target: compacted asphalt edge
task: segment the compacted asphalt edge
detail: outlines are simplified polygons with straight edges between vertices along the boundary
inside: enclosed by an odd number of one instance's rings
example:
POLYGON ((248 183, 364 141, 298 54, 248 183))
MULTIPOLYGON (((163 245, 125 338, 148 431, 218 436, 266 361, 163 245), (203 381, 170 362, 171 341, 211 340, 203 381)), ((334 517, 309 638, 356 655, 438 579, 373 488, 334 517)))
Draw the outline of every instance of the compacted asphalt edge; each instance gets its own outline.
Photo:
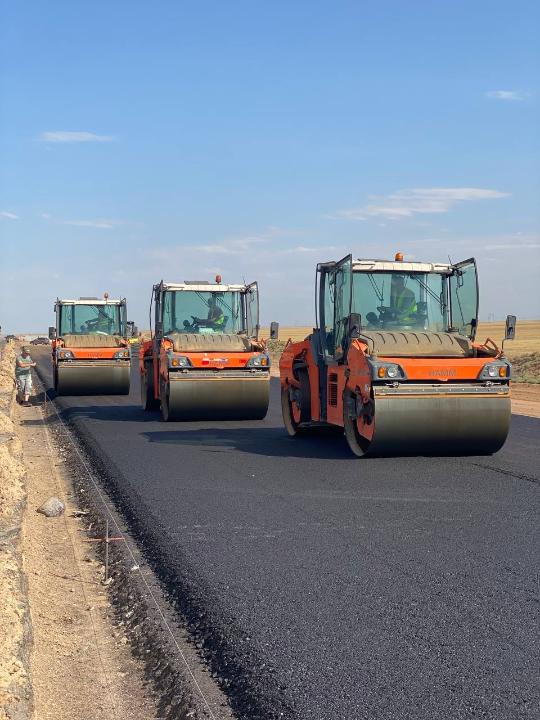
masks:
MULTIPOLYGON (((287 438, 281 426, 275 379, 271 412, 263 423, 160 423, 159 415, 138 409, 138 378, 134 368, 131 397, 56 397, 62 415, 89 450, 105 483, 144 546, 144 553, 173 597, 197 646, 226 690, 237 716, 249 720, 280 718, 338 720, 356 718, 534 718, 539 707, 534 667, 538 660, 538 641, 534 634, 538 614, 537 543, 539 460, 537 454, 540 422, 514 416, 512 433, 505 448, 494 456, 481 458, 412 458, 360 461, 351 458, 342 438, 316 437, 299 441, 287 438)), ((40 376, 51 387, 49 353, 36 354, 40 376)))

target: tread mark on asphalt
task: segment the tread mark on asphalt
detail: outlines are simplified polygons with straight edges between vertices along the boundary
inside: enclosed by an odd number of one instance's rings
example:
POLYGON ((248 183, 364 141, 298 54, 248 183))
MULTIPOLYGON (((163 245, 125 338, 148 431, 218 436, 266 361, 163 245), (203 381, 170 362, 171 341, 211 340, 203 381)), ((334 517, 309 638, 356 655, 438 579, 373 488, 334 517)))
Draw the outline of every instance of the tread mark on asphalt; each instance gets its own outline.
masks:
POLYGON ((525 474, 518 473, 508 470, 502 468, 498 468, 487 464, 479 463, 471 463, 471 465, 496 472, 502 474, 510 476, 520 480, 525 480, 525 481, 540 485, 540 478, 529 476, 525 474))

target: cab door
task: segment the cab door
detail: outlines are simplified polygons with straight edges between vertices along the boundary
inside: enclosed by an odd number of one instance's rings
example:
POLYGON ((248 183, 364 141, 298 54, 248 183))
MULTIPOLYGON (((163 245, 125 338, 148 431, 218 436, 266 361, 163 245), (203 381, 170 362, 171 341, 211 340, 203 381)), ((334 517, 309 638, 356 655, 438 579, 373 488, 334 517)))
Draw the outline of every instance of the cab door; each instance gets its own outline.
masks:
POLYGON ((121 333, 120 333, 123 338, 127 337, 127 305, 126 298, 122 298, 120 304, 119 308, 120 320, 120 327, 121 333))
POLYGON ((342 414, 339 389, 340 379, 342 368, 338 365, 343 358, 351 308, 352 294, 352 256, 348 255, 337 263, 320 265, 318 269, 321 273, 319 307, 320 323, 319 332, 322 354, 322 361, 320 368, 321 418, 334 423, 342 414))
POLYGON ((452 320, 452 327, 461 334, 474 340, 476 334, 478 315, 479 301, 478 280, 476 262, 474 257, 453 265, 453 272, 449 279, 450 299, 450 304, 452 320))
POLYGON ((348 255, 337 263, 331 263, 320 264, 316 271, 320 273, 319 290, 319 297, 316 304, 318 308, 318 322, 321 338, 321 349, 324 360, 331 363, 339 360, 343 355, 343 342, 345 338, 351 308, 352 292, 352 256, 348 255))
POLYGON ((247 286, 244 294, 245 306, 246 329, 248 337, 256 338, 257 340, 260 327, 259 322, 259 302, 258 285, 256 281, 247 286))
POLYGON ((345 344, 348 332, 349 318, 351 310, 352 294, 352 255, 348 255, 337 263, 333 272, 334 276, 334 309, 333 332, 334 336, 333 359, 337 361, 341 360, 345 352, 345 344))

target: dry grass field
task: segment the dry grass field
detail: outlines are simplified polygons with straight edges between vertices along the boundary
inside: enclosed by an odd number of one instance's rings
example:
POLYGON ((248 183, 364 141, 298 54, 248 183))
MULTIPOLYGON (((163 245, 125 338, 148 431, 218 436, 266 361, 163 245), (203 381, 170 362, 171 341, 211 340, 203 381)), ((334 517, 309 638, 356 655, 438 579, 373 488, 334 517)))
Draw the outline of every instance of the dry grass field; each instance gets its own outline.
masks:
MULTIPOLYGON (((540 352, 540 321, 536 320, 532 321, 518 320, 516 326, 516 336, 515 340, 505 342, 505 352, 510 359, 527 353, 540 352)), ((498 345, 504 334, 504 328, 505 324, 502 322, 484 323, 480 323, 477 335, 478 340, 482 340, 486 337, 491 337, 498 345)))
MULTIPOLYGON (((540 404, 540 321, 518 321, 516 327, 516 339, 505 343, 505 353, 513 364, 512 374, 514 382, 520 383, 523 395, 522 400, 534 398, 535 403, 540 404)), ((293 342, 301 340, 311 333, 312 328, 306 326, 302 327, 294 326, 280 326, 279 341, 268 343, 275 374, 279 374, 277 370, 280 356, 286 342, 290 337, 293 342)), ((504 335, 505 322, 481 323, 478 330, 477 339, 482 342, 489 337, 499 346, 504 335)), ((263 328, 260 335, 266 339, 269 335, 269 328, 263 328)), ((539 417, 540 411, 536 410, 534 415, 539 417)), ((530 409, 523 414, 531 414, 530 409)))
MULTIPOLYGON (((516 327, 516 340, 505 343, 505 351, 510 359, 530 352, 540 352, 540 320, 528 321, 518 321, 516 327)), ((482 341, 490 336, 499 346, 504 334, 504 328, 505 322, 481 323, 477 333, 478 340, 482 341)), ((312 328, 307 326, 301 327, 288 326, 282 325, 279 331, 279 340, 286 341, 289 337, 294 341, 302 340, 311 333, 312 328)), ((269 328, 264 327, 261 332, 262 337, 269 337, 269 328)))

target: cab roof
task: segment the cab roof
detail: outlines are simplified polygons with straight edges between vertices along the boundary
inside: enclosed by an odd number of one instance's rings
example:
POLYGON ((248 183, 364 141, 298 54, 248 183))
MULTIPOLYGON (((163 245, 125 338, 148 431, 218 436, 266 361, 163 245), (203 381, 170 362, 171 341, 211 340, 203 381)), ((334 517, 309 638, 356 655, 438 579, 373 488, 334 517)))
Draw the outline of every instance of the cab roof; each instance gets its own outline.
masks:
POLYGON ((214 292, 225 292, 229 291, 236 292, 242 292, 246 290, 248 286, 241 284, 220 284, 201 281, 178 283, 171 283, 161 281, 163 282, 153 287, 157 288, 161 287, 163 290, 174 291, 214 292))
POLYGON ((126 299, 111 299, 84 297, 76 299, 61 299, 57 298, 56 303, 58 305, 126 305, 126 299))
POLYGON ((352 266, 353 272, 398 272, 407 273, 412 272, 442 274, 447 275, 453 273, 453 267, 451 264, 418 262, 396 261, 361 259, 352 260, 352 266))

